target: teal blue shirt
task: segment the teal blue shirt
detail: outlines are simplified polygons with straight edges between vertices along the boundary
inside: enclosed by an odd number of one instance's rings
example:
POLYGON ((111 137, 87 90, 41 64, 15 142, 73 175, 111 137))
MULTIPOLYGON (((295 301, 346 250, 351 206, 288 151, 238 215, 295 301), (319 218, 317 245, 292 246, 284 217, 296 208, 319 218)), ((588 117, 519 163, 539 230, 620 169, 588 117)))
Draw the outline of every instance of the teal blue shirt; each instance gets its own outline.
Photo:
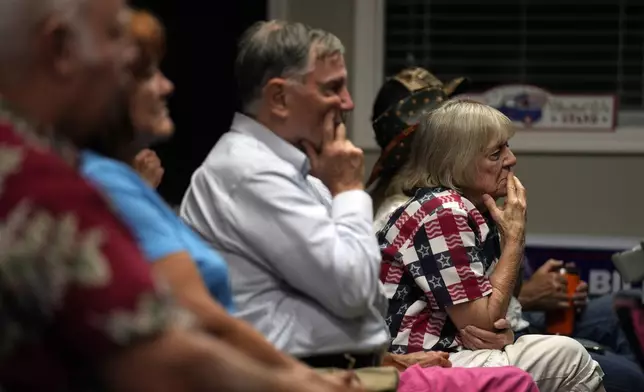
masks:
POLYGON ((176 252, 187 252, 196 263, 205 284, 213 297, 232 314, 234 309, 227 265, 221 256, 201 239, 195 232, 182 222, 156 191, 149 186, 131 167, 119 161, 86 151, 82 156, 81 170, 84 176, 96 185, 109 199, 117 213, 130 229, 136 238, 147 259, 154 262, 176 252))

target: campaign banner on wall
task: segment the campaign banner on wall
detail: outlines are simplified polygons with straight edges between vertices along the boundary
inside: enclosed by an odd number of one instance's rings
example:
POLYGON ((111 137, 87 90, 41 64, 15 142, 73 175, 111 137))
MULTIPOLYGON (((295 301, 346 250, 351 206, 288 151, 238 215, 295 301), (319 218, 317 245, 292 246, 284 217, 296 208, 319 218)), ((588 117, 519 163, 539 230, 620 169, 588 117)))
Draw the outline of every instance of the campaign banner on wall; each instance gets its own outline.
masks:
POLYGON ((595 297, 613 293, 626 289, 643 287, 641 282, 631 284, 623 282, 620 274, 615 268, 611 260, 612 255, 632 247, 633 246, 620 246, 608 247, 597 242, 596 247, 586 245, 580 246, 573 243, 569 244, 560 243, 556 244, 526 244, 526 253, 530 267, 534 271, 549 259, 555 259, 567 262, 574 262, 578 268, 582 280, 587 282, 589 286, 589 295, 595 297))
POLYGON ((535 86, 525 85, 503 85, 478 94, 468 93, 458 96, 458 98, 466 98, 478 101, 494 107, 510 118, 519 129, 528 130, 585 131, 614 131, 617 123, 617 97, 613 94, 587 95, 561 94, 554 94, 535 86))

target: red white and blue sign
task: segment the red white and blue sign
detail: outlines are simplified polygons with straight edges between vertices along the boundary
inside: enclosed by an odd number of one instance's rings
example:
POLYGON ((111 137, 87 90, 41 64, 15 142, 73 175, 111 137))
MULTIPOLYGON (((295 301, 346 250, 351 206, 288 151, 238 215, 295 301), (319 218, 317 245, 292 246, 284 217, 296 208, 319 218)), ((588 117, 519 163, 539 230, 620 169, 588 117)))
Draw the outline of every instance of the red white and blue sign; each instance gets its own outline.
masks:
POLYGON ((522 130, 593 131, 614 131, 617 123, 617 97, 613 94, 584 95, 564 94, 554 94, 535 86, 527 85, 503 85, 479 94, 464 94, 457 97, 472 99, 494 107, 506 115, 522 130))

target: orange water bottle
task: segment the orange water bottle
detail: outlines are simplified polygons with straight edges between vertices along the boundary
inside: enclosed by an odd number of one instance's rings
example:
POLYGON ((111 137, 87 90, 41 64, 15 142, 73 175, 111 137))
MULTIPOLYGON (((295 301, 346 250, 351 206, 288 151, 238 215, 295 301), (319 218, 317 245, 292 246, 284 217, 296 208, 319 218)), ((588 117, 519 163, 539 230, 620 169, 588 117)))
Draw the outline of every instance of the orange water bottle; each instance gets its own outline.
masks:
POLYGON ((570 306, 566 309, 555 310, 546 312, 546 333, 569 336, 573 334, 575 324, 576 314, 573 302, 573 297, 580 282, 580 277, 576 268, 572 267, 561 268, 559 272, 565 279, 567 283, 566 292, 568 297, 569 305, 570 306))

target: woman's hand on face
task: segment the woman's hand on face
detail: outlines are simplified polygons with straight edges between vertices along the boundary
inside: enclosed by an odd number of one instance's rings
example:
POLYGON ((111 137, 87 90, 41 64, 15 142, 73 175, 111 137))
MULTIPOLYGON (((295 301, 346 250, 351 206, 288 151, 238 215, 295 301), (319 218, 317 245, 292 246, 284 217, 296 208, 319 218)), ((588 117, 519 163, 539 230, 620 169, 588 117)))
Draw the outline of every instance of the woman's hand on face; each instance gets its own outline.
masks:
POLYGON ((152 187, 156 189, 159 185, 163 177, 164 171, 159 157, 152 149, 142 149, 135 157, 132 163, 133 167, 146 182, 152 187))
POLYGON ((527 200, 526 191, 519 179, 510 171, 507 178, 507 194, 503 207, 498 207, 495 200, 490 195, 484 195, 483 200, 491 215, 497 224, 501 235, 504 239, 505 243, 514 242, 523 245, 525 237, 525 228, 527 213, 527 200))

